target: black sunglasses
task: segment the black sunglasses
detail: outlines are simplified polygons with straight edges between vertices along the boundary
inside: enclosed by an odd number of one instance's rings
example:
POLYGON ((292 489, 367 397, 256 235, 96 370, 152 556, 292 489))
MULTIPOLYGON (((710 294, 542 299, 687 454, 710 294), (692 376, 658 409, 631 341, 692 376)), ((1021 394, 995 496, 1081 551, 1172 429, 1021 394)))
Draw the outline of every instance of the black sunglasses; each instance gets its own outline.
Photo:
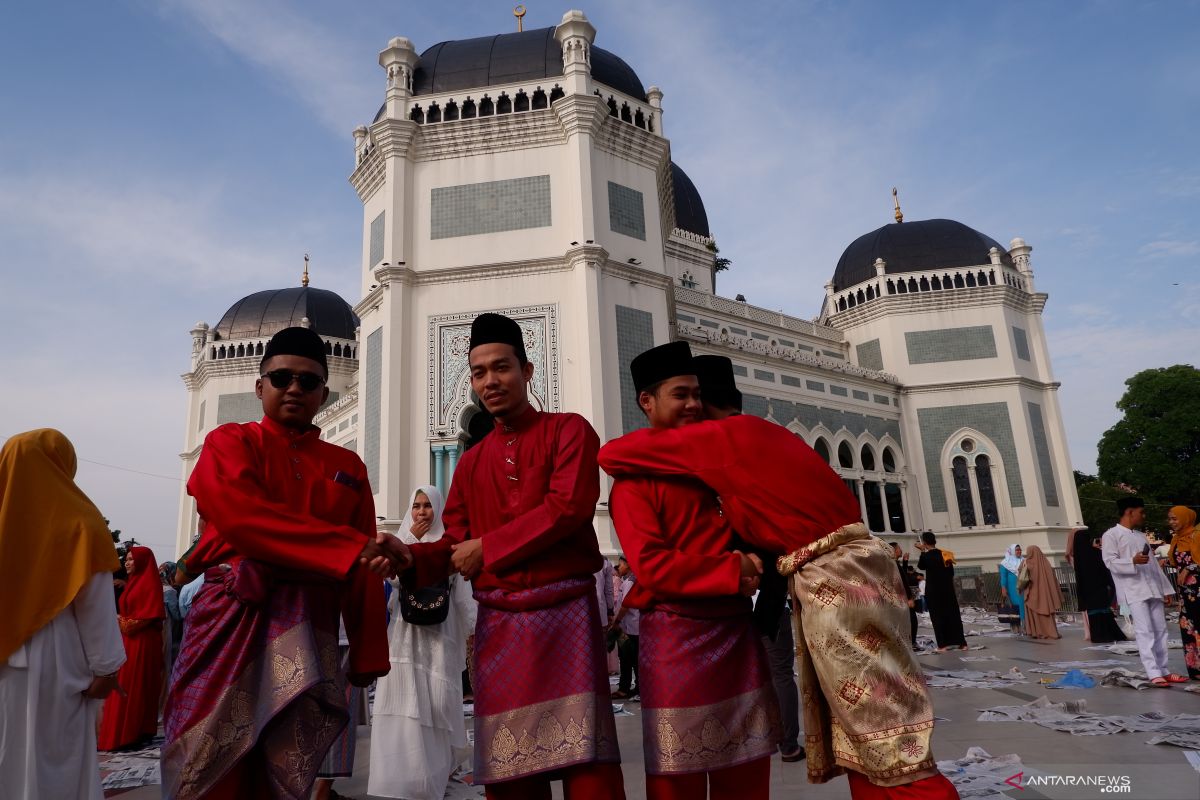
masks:
POLYGON ((262 377, 267 378, 274 388, 282 390, 289 388, 292 382, 296 380, 303 392, 311 392, 319 388, 325 383, 325 379, 315 374, 308 372, 301 372, 295 373, 285 369, 279 369, 265 373, 262 377))

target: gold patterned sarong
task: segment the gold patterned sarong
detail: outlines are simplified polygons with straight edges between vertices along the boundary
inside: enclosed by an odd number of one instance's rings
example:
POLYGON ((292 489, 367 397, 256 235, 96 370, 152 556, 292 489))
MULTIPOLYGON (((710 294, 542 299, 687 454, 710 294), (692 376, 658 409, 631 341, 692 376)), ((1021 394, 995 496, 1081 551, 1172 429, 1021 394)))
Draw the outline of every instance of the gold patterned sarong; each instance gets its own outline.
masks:
POLYGON ((848 770, 857 771, 879 786, 897 786, 938 774, 930 749, 933 721, 932 706, 920 667, 909 646, 910 625, 905 592, 889 546, 859 523, 844 527, 777 561, 779 572, 790 577, 799 612, 793 615, 797 663, 801 684, 809 781, 820 784, 848 770))

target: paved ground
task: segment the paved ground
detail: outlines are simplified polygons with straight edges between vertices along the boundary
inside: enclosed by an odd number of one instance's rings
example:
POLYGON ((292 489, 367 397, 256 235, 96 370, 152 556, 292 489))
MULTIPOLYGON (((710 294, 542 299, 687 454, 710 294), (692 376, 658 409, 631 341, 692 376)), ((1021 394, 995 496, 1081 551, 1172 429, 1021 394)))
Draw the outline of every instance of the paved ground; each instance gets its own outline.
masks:
MULTIPOLYGON (((1045 676, 1027 671, 1041 662, 1121 658, 1140 673, 1138 658, 1085 649, 1079 626, 1062 626, 1062 640, 1047 642, 972 635, 967 641, 987 649, 920 657, 926 669, 1006 671, 1015 666, 1023 671, 1026 681, 995 689, 933 689, 935 713, 944 720, 935 725, 934 752, 941 761, 962 758, 969 747, 981 747, 993 756, 1018 755, 1026 775, 1059 776, 1066 779, 1105 776, 1129 779, 1129 790, 1123 794, 1138 800, 1200 800, 1200 773, 1189 764, 1182 748, 1166 745, 1147 745, 1151 733, 1127 733, 1093 736, 1070 735, 1025 722, 978 722, 979 711, 990 707, 1020 705, 1044 696, 1057 703, 1067 699, 1086 699, 1088 712, 1126 716, 1148 712, 1200 714, 1200 693, 1185 692, 1182 688, 1138 690, 1114 687, 1066 690, 1047 689, 1037 681, 1045 676), (997 656, 997 661, 965 662, 961 657, 997 656)), ((850 798, 844 777, 823 785, 807 784, 805 762, 783 764, 776 755, 772 767, 772 796, 830 800, 850 798)), ((633 702, 627 706, 635 715, 617 717, 628 800, 645 798, 639 705, 633 702)), ((1108 797, 1098 786, 1070 787, 1059 784, 1006 789, 1007 797, 1029 800, 1108 797)), ((370 727, 361 727, 356 776, 334 784, 340 794, 366 799, 370 727)), ((122 800, 146 800, 160 796, 157 785, 121 792, 122 800)), ((481 797, 481 789, 458 785, 452 787, 452 797, 481 797)), ((1184 673, 1181 650, 1170 650, 1172 669, 1184 673)), ((1173 638, 1178 638, 1178 627, 1168 624, 1173 638)), ((988 627, 967 622, 968 630, 988 627)), ((558 786, 554 797, 562 797, 558 786)))

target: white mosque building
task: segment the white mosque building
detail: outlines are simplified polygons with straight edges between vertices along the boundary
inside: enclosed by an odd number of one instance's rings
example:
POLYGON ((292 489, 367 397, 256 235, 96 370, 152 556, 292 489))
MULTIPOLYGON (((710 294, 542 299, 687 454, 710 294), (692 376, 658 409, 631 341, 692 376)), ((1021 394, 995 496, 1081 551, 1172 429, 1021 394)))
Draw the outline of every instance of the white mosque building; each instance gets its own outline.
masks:
MULTIPOLYGON (((822 311, 811 321, 715 295, 713 240, 701 196, 671 155, 661 89, 645 85, 623 59, 594 45, 596 30, 581 11, 570 11, 552 28, 438 43, 419 54, 408 38, 393 38, 378 57, 387 79, 384 103, 370 125, 355 129, 351 181, 363 205, 361 296, 352 306, 334 293, 305 285, 255 293, 233 304, 216 325, 194 327, 182 476, 188 477, 207 433, 219 424, 259 419, 262 410, 252 391, 262 350, 271 334, 288 325, 307 324, 325 339, 330 357, 330 401, 317 418, 325 439, 354 450, 365 460, 384 525, 398 525, 412 486, 430 481, 446 489, 463 449, 491 426, 471 395, 466 354, 470 322, 481 311, 498 311, 519 320, 533 364, 535 404, 548 411, 578 411, 606 441, 642 425, 627 367, 636 353, 673 339, 686 339, 697 353, 727 354, 734 361, 747 412, 773 420, 813 446, 855 491, 870 529, 907 547, 918 532, 931 529, 961 563, 991 570, 1011 541, 1059 555, 1081 516, 1041 315, 1048 295, 1036 291, 1028 244, 1016 237, 1008 248, 957 221, 935 220, 890 223, 849 243, 825 287, 822 311)), ((178 549, 185 550, 196 532, 195 503, 183 492, 178 518, 178 549)), ((607 479, 594 520, 603 551, 618 550, 607 511, 607 479)))

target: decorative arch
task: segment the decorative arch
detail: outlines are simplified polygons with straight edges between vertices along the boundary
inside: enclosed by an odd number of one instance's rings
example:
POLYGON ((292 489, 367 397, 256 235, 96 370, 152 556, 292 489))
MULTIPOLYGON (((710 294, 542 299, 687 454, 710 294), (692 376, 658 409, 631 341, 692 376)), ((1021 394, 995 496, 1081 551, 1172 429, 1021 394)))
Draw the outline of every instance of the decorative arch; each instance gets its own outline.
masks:
POLYGON ((943 445, 939 463, 943 474, 949 477, 945 482, 946 502, 952 521, 964 527, 974 527, 982 525, 1012 525, 1013 521, 1003 453, 991 438, 971 427, 962 427, 950 435, 943 445))

